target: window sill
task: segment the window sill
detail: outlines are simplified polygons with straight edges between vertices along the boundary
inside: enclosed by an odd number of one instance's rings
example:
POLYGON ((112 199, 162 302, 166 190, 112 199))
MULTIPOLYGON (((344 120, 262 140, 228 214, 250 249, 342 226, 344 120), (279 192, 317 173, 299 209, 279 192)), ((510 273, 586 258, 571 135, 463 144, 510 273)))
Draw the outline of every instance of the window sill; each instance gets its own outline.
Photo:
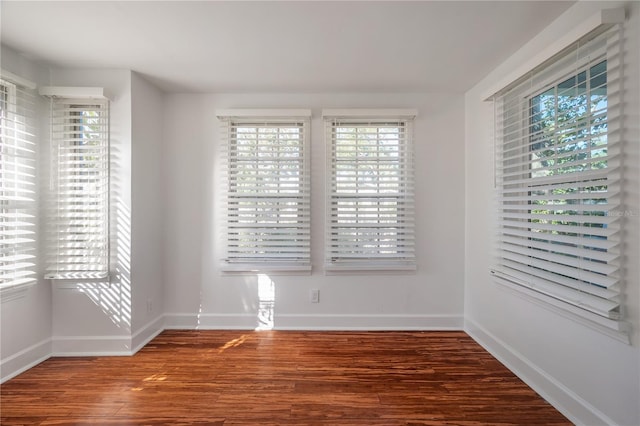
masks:
POLYGON ((408 263, 402 263, 368 262, 364 263, 356 262, 342 262, 338 263, 331 263, 325 264, 324 270, 326 275, 367 275, 374 274, 378 275, 383 274, 397 274, 401 273, 408 274, 414 274, 417 270, 417 265, 408 263))
POLYGON ((280 265, 276 264, 232 264, 225 263, 221 265, 220 269, 223 275, 253 275, 257 274, 280 275, 311 275, 312 265, 300 265, 284 264, 280 265))
POLYGON ((65 272, 63 273, 51 273, 45 274, 44 278, 51 280, 75 280, 73 281, 90 280, 90 281, 99 280, 108 281, 110 275, 106 272, 65 272))
POLYGON ((494 282, 504 289, 524 299, 571 320, 617 340, 626 344, 631 344, 630 339, 630 323, 608 319, 573 306, 547 295, 535 291, 504 279, 498 277, 493 275, 494 282))
POLYGON ((2 303, 18 299, 25 297, 28 289, 37 284, 35 280, 32 282, 24 283, 15 285, 11 285, 0 287, 0 299, 2 303))
POLYGON ((94 273, 79 272, 75 273, 53 274, 46 274, 44 278, 50 280, 52 285, 58 289, 108 289, 111 285, 111 276, 107 273, 94 273))

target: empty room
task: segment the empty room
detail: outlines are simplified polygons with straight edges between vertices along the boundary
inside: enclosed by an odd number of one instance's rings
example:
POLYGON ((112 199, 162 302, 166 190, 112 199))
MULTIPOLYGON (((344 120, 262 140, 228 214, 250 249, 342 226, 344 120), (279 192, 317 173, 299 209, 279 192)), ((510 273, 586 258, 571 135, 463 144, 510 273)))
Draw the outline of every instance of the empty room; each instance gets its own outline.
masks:
POLYGON ((5 1, 0 3, 0 425, 160 424, 259 425, 640 425, 640 1, 5 1))

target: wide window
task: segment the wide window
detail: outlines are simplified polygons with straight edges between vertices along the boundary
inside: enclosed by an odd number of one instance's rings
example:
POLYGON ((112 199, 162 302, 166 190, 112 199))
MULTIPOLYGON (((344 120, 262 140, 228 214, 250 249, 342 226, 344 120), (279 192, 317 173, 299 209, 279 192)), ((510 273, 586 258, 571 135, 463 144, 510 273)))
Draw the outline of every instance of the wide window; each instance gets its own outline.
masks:
POLYGON ((542 68, 535 70, 528 79, 503 91, 495 98, 496 118, 496 179, 498 206, 498 255, 494 275, 500 282, 515 285, 543 296, 540 300, 610 328, 622 328, 621 281, 620 270, 623 208, 620 203, 621 185, 621 116, 620 43, 618 30, 614 28, 602 34, 583 40, 542 68))
POLYGON ((311 270, 310 255, 310 210, 309 111, 240 111, 219 113, 223 132, 222 136, 227 170, 226 177, 226 248, 222 269, 228 272, 267 271, 307 271, 311 270))
POLYGON ((325 243, 325 268, 329 271, 415 270, 414 204, 412 137, 413 111, 348 111, 342 112, 324 111, 328 155, 327 218, 327 233, 325 243))
POLYGON ((72 99, 55 97, 51 102, 51 192, 49 203, 47 264, 46 279, 101 279, 108 276, 109 270, 109 104, 106 99, 72 99))
POLYGON ((36 144, 33 121, 35 114, 35 98, 30 89, 0 78, 0 288, 16 287, 36 282, 36 211, 37 207, 36 174, 36 144))

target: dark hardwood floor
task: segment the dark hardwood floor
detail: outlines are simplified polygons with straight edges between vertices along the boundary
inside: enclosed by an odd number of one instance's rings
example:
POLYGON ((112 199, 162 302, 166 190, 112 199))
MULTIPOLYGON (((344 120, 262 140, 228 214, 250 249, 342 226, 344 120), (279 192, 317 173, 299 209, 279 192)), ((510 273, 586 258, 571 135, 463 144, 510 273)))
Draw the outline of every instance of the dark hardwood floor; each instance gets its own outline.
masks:
POLYGON ((2 385, 0 392, 1 425, 67 425, 90 424, 151 425, 156 424, 257 425, 507 425, 566 425, 571 423, 463 332, 308 332, 274 331, 165 331, 133 357, 52 358, 2 385))

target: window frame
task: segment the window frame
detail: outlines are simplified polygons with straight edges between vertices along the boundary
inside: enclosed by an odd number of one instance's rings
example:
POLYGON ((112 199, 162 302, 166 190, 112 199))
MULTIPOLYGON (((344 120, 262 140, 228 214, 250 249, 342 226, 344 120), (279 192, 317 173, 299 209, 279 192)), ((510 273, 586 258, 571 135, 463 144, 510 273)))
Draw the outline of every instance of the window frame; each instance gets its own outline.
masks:
POLYGON ((1 126, 2 148, 10 152, 0 152, 0 173, 3 177, 1 186, 2 198, 0 202, 2 213, 0 233, 3 241, 1 254, 3 259, 7 256, 9 261, 2 260, 1 280, 6 282, 0 283, 2 302, 20 297, 27 288, 37 283, 38 261, 38 194, 37 175, 38 159, 36 147, 37 139, 35 120, 36 100, 33 91, 36 85, 3 70, 0 79, 0 85, 3 89, 1 126), (10 182, 4 179, 3 163, 8 160, 14 169, 9 168, 8 174, 15 180, 12 185, 5 187, 10 182), (5 133, 5 120, 13 124, 13 135, 5 133), (5 148, 5 138, 9 140, 5 148), (8 194, 3 193, 6 187, 8 194), (19 131, 21 138, 16 136, 19 131))
MULTIPOLYGON (((51 187, 48 205, 46 264, 45 280, 68 281, 104 282, 109 280, 111 268, 111 244, 110 240, 111 204, 110 102, 105 96, 76 97, 53 95, 50 102, 51 124, 51 187), (65 159, 68 155, 59 154, 64 148, 74 154, 82 154, 81 146, 87 146, 87 154, 91 159, 84 163, 76 159, 72 161, 65 159), (92 113, 96 123, 84 124, 85 113, 92 113), (77 184, 61 191, 60 187, 65 179, 77 184), (60 172, 61 164, 67 164, 68 171, 60 172), (81 192, 82 204, 73 201, 81 192), (82 171, 83 166, 93 166, 92 170, 82 171), (81 142, 85 140, 97 142, 91 145, 81 142), (87 202, 87 194, 95 201, 87 202), (90 124, 96 128, 86 130, 90 124), (84 137, 90 132, 92 137, 84 137), (88 231, 82 232, 83 226, 88 231), (94 191, 89 190, 93 185, 94 191)), ((47 88, 42 88, 47 96, 47 88)))
MULTIPOLYGON (((585 72, 585 109, 591 105, 591 70, 605 61, 606 65, 607 104, 605 113, 608 125, 606 146, 607 154, 604 158, 609 166, 605 169, 587 168, 590 178, 582 178, 574 173, 584 174, 585 171, 567 173, 567 179, 556 179, 560 185, 575 186, 577 200, 587 199, 584 194, 594 194, 592 198, 596 197, 597 192, 587 191, 589 187, 595 188, 600 185, 596 183, 589 186, 585 182, 594 182, 596 175, 605 175, 608 204, 602 208, 606 216, 610 216, 607 212, 614 212, 622 208, 619 198, 622 191, 619 175, 623 172, 618 158, 622 145, 619 124, 621 117, 620 109, 621 83, 620 60, 621 50, 619 36, 616 27, 609 26, 598 30, 576 43, 575 49, 585 48, 583 56, 576 55, 577 61, 566 52, 562 52, 537 69, 531 71, 528 84, 524 78, 493 96, 496 119, 496 154, 495 162, 496 172, 495 183, 497 194, 497 217, 499 222, 508 206, 500 201, 504 180, 500 173, 503 168, 509 168, 502 161, 501 147, 497 144, 505 144, 502 133, 508 126, 507 121, 503 119, 503 128, 498 127, 498 116, 505 113, 501 110, 507 108, 502 104, 516 98, 508 99, 509 90, 524 91, 520 99, 516 99, 520 107, 520 113, 514 118, 514 123, 518 123, 521 134, 515 137, 523 150, 515 161, 522 161, 520 179, 528 179, 529 183, 522 183, 520 188, 535 187, 531 167, 535 160, 531 155, 535 143, 531 120, 535 117, 532 101, 549 90, 554 89, 554 113, 558 114, 558 102, 560 86, 572 78, 577 82, 581 73, 585 72), (609 68, 611 58, 612 63, 613 91, 610 85, 609 68), (609 96, 617 100, 612 105, 609 100, 609 96), (521 159, 526 156, 530 159, 526 161, 521 159), (615 135, 610 139, 610 133, 615 135)), ((601 292, 603 298, 610 297, 617 301, 620 312, 612 312, 608 317, 598 313, 590 308, 586 304, 598 302, 579 302, 579 299, 572 299, 563 292, 562 285, 555 283, 555 289, 542 281, 541 275, 524 278, 524 273, 513 276, 505 275, 500 252, 505 243, 502 235, 503 225, 498 224, 499 230, 496 234, 496 242, 498 251, 492 273, 494 281, 520 293, 534 302, 622 341, 628 342, 629 324, 624 321, 624 312, 623 293, 623 278, 618 271, 622 269, 619 248, 622 244, 622 236, 616 235, 610 245, 611 254, 609 263, 614 270, 613 275, 617 281, 611 288, 619 294, 601 292)), ((584 130, 588 131, 587 137, 588 143, 586 150, 591 156, 593 151, 599 149, 593 146, 591 141, 602 136, 593 135, 594 117, 600 113, 588 110, 584 118, 587 124, 576 123, 568 129, 562 129, 566 133, 579 133, 584 130)), ((565 216, 552 217, 557 209, 561 215, 576 210, 582 217, 588 209, 584 204, 579 204, 579 208, 562 209, 554 202, 564 200, 564 205, 571 206, 570 199, 560 197, 552 199, 554 206, 544 220, 562 220, 565 216)), ((536 204, 532 202, 534 195, 529 191, 521 197, 530 199, 519 203, 529 205, 526 215, 531 216, 537 210, 549 210, 535 208, 536 204)), ((621 222, 615 217, 604 217, 602 222, 614 227, 612 232, 622 234, 621 222)), ((535 239, 529 238, 533 242, 528 251, 547 250, 549 258, 557 255, 555 251, 539 247, 535 239)), ((590 245, 585 238, 576 248, 576 252, 584 252, 590 245)), ((586 254, 577 254, 593 265, 597 256, 594 250, 590 260, 586 254)), ((588 280, 583 273, 573 277, 567 274, 567 280, 588 280)), ((563 167, 555 164, 549 171, 561 172, 556 176, 561 177, 563 167)), ((565 275, 541 268, 540 270, 561 277, 565 275)), ((554 138, 563 137, 557 129, 550 137, 554 138)), ((562 148, 571 143, 564 143, 553 146, 552 149, 562 148)), ((573 157, 572 152, 566 152, 558 158, 573 157)), ((517 169, 512 165, 510 174, 516 178, 517 169)), ((577 289, 586 295, 591 294, 591 290, 577 289)), ((568 253, 563 247, 558 253, 568 253)), ((576 84, 575 89, 579 91, 580 87, 576 84)), ((574 231, 581 235, 579 228, 574 231)), ((520 211, 522 207, 511 210, 520 211)), ((589 159, 587 163, 591 164, 593 160, 589 159)), ((583 266, 577 265, 579 271, 583 266)), ((544 191, 555 191, 546 188, 544 191)), ((581 158, 576 164, 583 162, 581 158)), ((548 188, 552 188, 551 184, 547 184, 548 188)))
POLYGON ((287 110, 267 109, 250 110, 219 110, 216 114, 220 122, 222 155, 225 169, 223 179, 224 206, 222 210, 221 233, 225 237, 224 250, 219 267, 222 274, 246 274, 265 273, 281 275, 292 275, 309 274, 312 268, 311 261, 311 157, 310 146, 311 124, 311 111, 302 109, 287 110), (279 163, 283 161, 290 165, 296 164, 294 173, 297 177, 293 192, 291 187, 281 194, 282 185, 287 185, 281 174, 274 175, 268 169, 261 173, 257 168, 249 176, 250 181, 270 180, 270 189, 255 187, 254 192, 238 193, 237 178, 241 165, 238 159, 238 140, 234 130, 240 127, 256 128, 255 147, 250 148, 255 154, 256 165, 259 161, 279 163), (274 155, 267 145, 262 152, 265 160, 259 160, 260 140, 269 141, 258 137, 261 128, 277 128, 275 143, 288 140, 288 132, 282 133, 282 129, 298 128, 299 142, 296 146, 300 157, 274 155), (290 225, 278 223, 281 217, 280 208, 298 213, 289 217, 290 225), (257 238, 250 222, 257 226, 262 221, 266 239, 257 238), (278 212, 271 219, 258 217, 275 208, 278 212), (240 240, 243 231, 251 236, 243 246, 240 240), (243 213, 238 204, 243 199, 248 203, 243 213), (277 193, 259 194, 260 190, 275 191, 273 184, 278 188, 277 193), (258 198, 263 198, 265 211, 259 205, 258 198), (240 216, 244 216, 245 227, 240 224, 240 216), (255 209, 253 216, 247 213, 255 209))
MULTIPOLYGON (((323 113, 325 132, 326 166, 325 217, 325 258, 324 269, 327 274, 406 273, 414 273, 417 268, 417 260, 415 252, 415 188, 413 146, 413 131, 417 109, 347 109, 341 110, 325 109, 323 113), (380 243, 376 246, 373 242, 377 238, 357 244, 352 252, 353 256, 341 256, 340 251, 345 251, 344 246, 345 239, 340 237, 340 230, 349 226, 337 226, 338 217, 337 206, 341 201, 351 199, 355 200, 362 198, 355 194, 338 194, 336 169, 337 165, 335 129, 342 124, 360 127, 382 128, 387 124, 401 124, 404 129, 404 137, 398 140, 398 162, 399 169, 398 194, 393 194, 381 192, 368 194, 364 197, 372 200, 382 200, 386 198, 394 198, 400 202, 403 214, 396 213, 396 231, 394 248, 396 252, 385 256, 372 253, 370 257, 362 254, 365 250, 364 245, 372 242, 372 247, 368 251, 382 251, 380 243), (397 227, 399 221, 403 225, 397 227)), ((378 208, 378 216, 367 221, 385 222, 378 208)), ((378 147, 381 139, 375 138, 378 147)), ((379 157, 375 166, 379 168, 379 157)), ((376 178, 379 187, 381 179, 376 178)), ((364 215, 370 214, 372 210, 368 210, 364 215)))

